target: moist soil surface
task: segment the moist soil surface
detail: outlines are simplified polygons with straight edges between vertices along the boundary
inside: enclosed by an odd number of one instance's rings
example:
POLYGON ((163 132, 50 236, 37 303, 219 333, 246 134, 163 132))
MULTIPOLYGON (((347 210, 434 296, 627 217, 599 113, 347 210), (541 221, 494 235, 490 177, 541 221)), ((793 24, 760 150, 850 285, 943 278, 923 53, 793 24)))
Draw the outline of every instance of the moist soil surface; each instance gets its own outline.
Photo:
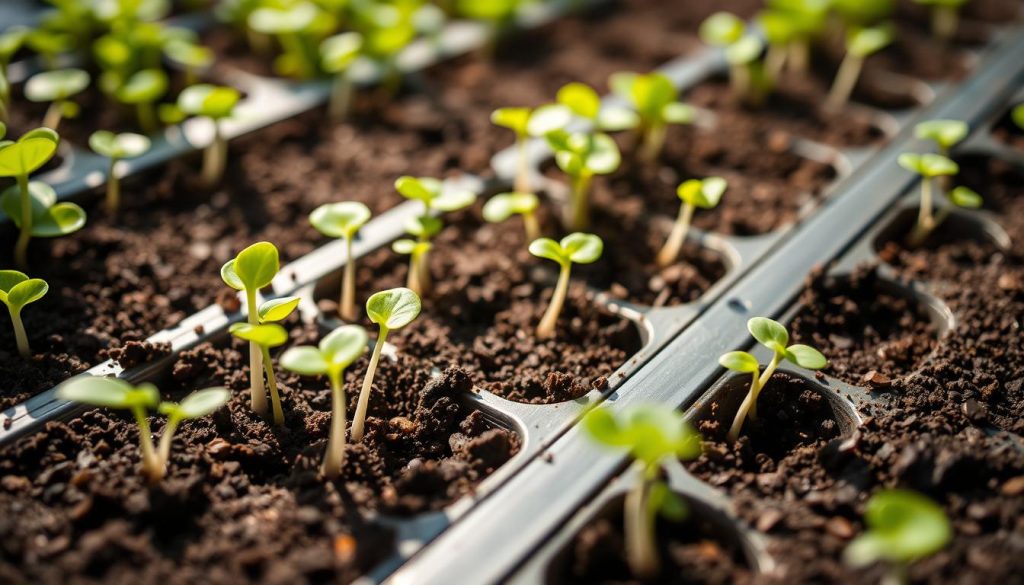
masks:
MULTIPOLYGON (((137 426, 126 416, 96 409, 70 421, 49 423, 45 430, 5 447, 1 458, 0 507, 3 511, 0 575, 5 582, 165 583, 349 582, 394 552, 394 535, 372 515, 407 517, 435 510, 473 492, 476 485, 515 454, 520 444, 516 434, 493 426, 461 399, 472 390, 467 372, 453 368, 434 378, 426 363, 404 355, 382 361, 373 385, 366 436, 360 444, 348 443, 342 479, 328 481, 318 474, 330 421, 330 392, 326 382, 278 371, 286 422, 280 429, 255 416, 249 409, 247 360, 243 344, 237 340, 229 348, 203 345, 181 355, 163 388, 173 397, 209 385, 224 385, 234 393, 230 404, 208 417, 184 423, 177 433, 166 480, 150 486, 137 473, 139 459, 137 426)), ((353 413, 368 360, 364 355, 345 376, 349 413, 353 413)), ((294 343, 315 343, 315 328, 292 329, 294 343)), ((155 434, 162 432, 163 417, 153 417, 155 434)))

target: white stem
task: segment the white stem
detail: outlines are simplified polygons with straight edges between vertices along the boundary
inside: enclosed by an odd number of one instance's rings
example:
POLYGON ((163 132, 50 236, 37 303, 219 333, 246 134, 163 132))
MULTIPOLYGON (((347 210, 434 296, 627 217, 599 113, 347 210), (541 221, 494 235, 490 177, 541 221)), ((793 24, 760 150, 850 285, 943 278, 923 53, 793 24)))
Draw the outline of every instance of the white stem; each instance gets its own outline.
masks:
POLYGON ((790 47, 789 64, 792 70, 801 75, 806 73, 809 68, 810 58, 810 49, 809 42, 805 39, 797 39, 790 42, 790 47))
POLYGON ((646 579, 656 576, 661 570, 656 548, 653 522, 654 518, 650 511, 648 500, 653 483, 651 479, 645 476, 627 493, 624 512, 625 516, 624 521, 625 543, 627 559, 635 576, 646 579))
POLYGON ((681 206, 679 214, 665 245, 659 253, 656 259, 657 265, 662 268, 666 267, 675 262, 679 254, 691 224, 693 214, 695 210, 695 206, 685 201, 681 206))
POLYGON ((159 481, 164 477, 166 470, 165 466, 154 449, 150 428, 145 409, 140 406, 135 406, 131 408, 133 414, 136 419, 139 429, 142 458, 142 466, 143 474, 147 477, 150 482, 155 483, 159 481))
POLYGON ((335 76, 332 88, 329 105, 329 115, 333 121, 338 122, 344 121, 347 118, 350 107, 352 92, 352 84, 347 71, 344 71, 335 76))
POLYGON ((107 180, 106 203, 108 213, 115 216, 118 212, 120 204, 120 188, 119 179, 115 172, 118 158, 112 157, 109 164, 107 180))
POLYGON ((343 371, 329 373, 332 390, 332 412, 331 427, 328 446, 321 469, 324 476, 331 479, 338 477, 341 473, 344 463, 346 436, 346 399, 342 380, 343 376, 343 371))
POLYGON ((919 209, 919 213, 917 222, 908 240, 908 244, 912 247, 917 247, 923 244, 929 234, 933 231, 937 224, 934 218, 932 186, 932 178, 926 177, 922 177, 921 182, 921 199, 919 209))
POLYGON ((658 123, 648 128, 643 135, 643 144, 641 154, 642 163, 652 164, 656 163, 663 147, 666 138, 667 128, 666 124, 658 123))
POLYGON ((730 428, 728 435, 729 442, 735 442, 739 437, 743 424, 747 419, 756 420, 757 414, 756 402, 761 391, 776 369, 780 362, 780 356, 776 354, 760 376, 756 371, 752 374, 752 378, 750 388, 739 409, 730 428))
POLYGON ((539 223, 534 212, 529 212, 522 215, 527 242, 532 242, 540 237, 540 228, 539 223))
POLYGON ((180 418, 172 415, 168 419, 166 426, 160 439, 157 454, 159 461, 165 469, 168 462, 169 462, 171 445, 173 437, 180 422, 180 418))
POLYGON ((357 319, 355 300, 355 259, 352 253, 352 236, 345 237, 346 261, 343 276, 342 290, 339 308, 339 314, 342 319, 353 323, 357 319))
MULTIPOLYGON (((251 408, 258 416, 267 417, 267 405, 262 362, 262 348, 256 343, 250 340, 250 356, 251 408)), ((259 325, 258 309, 256 305, 256 290, 246 290, 247 302, 248 322, 253 325, 259 325)))
POLYGON ((784 45, 771 45, 768 50, 765 60, 767 73, 769 77, 773 82, 777 82, 781 76, 787 61, 787 47, 784 45))
POLYGON ((530 180, 530 173, 527 149, 527 136, 517 136, 517 171, 515 181, 515 191, 522 193, 527 193, 532 192, 530 180))
POLYGON ((62 116, 62 101, 58 100, 51 103, 46 111, 43 122, 43 126, 51 129, 57 132, 62 116))
POLYGON ((20 309, 14 310, 9 307, 9 310, 14 330, 18 351, 22 358, 30 358, 31 352, 26 333, 20 314, 20 309))
POLYGON ((588 172, 582 171, 580 174, 572 179, 572 189, 570 205, 568 210, 567 227, 573 231, 583 231, 587 229, 589 225, 589 210, 588 199, 591 176, 588 172))
POLYGON ((211 120, 214 128, 214 135, 212 141, 204 151, 204 159, 202 173, 202 180, 204 185, 208 187, 212 187, 218 184, 222 179, 226 163, 228 145, 226 141, 221 134, 219 120, 211 120))
POLYGON ((751 90, 752 82, 752 77, 749 65, 731 65, 730 72, 730 85, 735 98, 748 102, 754 101, 751 90))
POLYGON ((537 328, 536 334, 539 339, 549 339, 555 336, 557 321, 567 295, 570 278, 571 262, 566 262, 561 268, 559 278, 553 295, 550 303, 537 328))
POLYGON ((845 106, 851 95, 857 83, 863 64, 863 59, 847 53, 842 62, 839 69, 830 92, 826 100, 825 106, 828 111, 836 112, 845 106))
POLYGON ((284 416, 282 408, 272 361, 269 351, 269 348, 261 346, 262 358, 269 386, 272 406, 274 424, 281 427, 284 423, 284 416))
POLYGON ((352 440, 355 442, 360 442, 364 435, 364 428, 375 371, 378 365, 382 350, 388 333, 388 329, 382 325, 379 334, 360 393, 356 411, 353 419, 352 430, 352 440))

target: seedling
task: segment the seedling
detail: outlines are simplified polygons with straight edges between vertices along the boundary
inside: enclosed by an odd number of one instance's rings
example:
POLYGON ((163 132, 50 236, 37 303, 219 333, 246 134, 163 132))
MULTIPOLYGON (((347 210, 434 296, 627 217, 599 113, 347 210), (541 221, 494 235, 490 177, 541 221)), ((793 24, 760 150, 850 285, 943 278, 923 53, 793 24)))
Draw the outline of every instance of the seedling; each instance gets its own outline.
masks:
POLYGON ((825 105, 826 109, 835 112, 845 106, 856 85, 865 61, 867 57, 883 49, 893 41, 891 26, 883 25, 876 27, 859 29, 851 32, 847 35, 846 54, 837 73, 825 105))
POLYGON ((952 527, 942 507, 923 495, 913 491, 900 489, 887 489, 876 492, 867 502, 864 519, 868 529, 849 543, 843 553, 843 563, 855 568, 860 568, 882 561, 889 563, 889 571, 883 583, 890 585, 907 584, 907 572, 911 564, 936 553, 945 547, 952 538, 952 527))
MULTIPOLYGON (((280 426, 284 424, 284 416, 270 353, 270 349, 282 345, 288 341, 287 331, 278 324, 265 324, 235 323, 230 326, 229 331, 234 336, 249 342, 251 346, 259 347, 263 365, 270 392, 274 424, 280 426)), ((263 375, 252 371, 251 376, 263 375)))
POLYGON ((376 293, 369 298, 366 304, 367 315, 371 321, 379 326, 379 332, 360 393, 352 427, 352 438, 354 442, 360 442, 364 435, 364 428, 373 380, 386 339, 390 331, 404 327, 417 318, 421 310, 421 299, 415 292, 407 288, 395 288, 376 293))
POLYGON ((932 141, 937 145, 939 154, 948 157, 951 149, 965 138, 969 132, 969 127, 966 122, 958 120, 948 120, 936 119, 918 123, 915 127, 915 136, 919 139, 932 141))
MULTIPOLYGON (((224 264, 221 270, 221 276, 225 283, 233 289, 245 292, 246 300, 247 322, 254 326, 260 324, 260 316, 257 304, 257 292, 270 284, 279 270, 279 256, 277 248, 269 242, 258 242, 241 251, 236 257, 224 264)), ((262 417, 267 417, 266 389, 264 383, 262 358, 264 353, 257 342, 250 340, 251 409, 262 417)))
POLYGON ((413 19, 415 12, 409 5, 404 7, 399 3, 369 2, 353 3, 354 28, 364 36, 363 52, 378 63, 383 70, 384 86, 391 95, 397 93, 401 85, 401 74, 397 62, 398 55, 415 37, 417 33, 413 19))
POLYGON ((570 179, 570 198, 564 222, 568 230, 581 230, 589 228, 589 194, 593 176, 610 174, 617 170, 621 161, 621 155, 615 141, 605 133, 575 132, 571 134, 563 130, 558 130, 548 134, 546 138, 555 155, 556 164, 570 179))
POLYGON ((948 43, 955 37, 959 24, 959 11, 968 0, 914 0, 915 3, 931 7, 931 24, 932 34, 941 42, 948 43))
POLYGON ((558 91, 556 99, 558 104, 566 108, 574 115, 588 122, 591 127, 598 130, 613 132, 637 127, 640 122, 639 115, 631 109, 618 106, 610 106, 602 107, 600 96, 594 89, 583 83, 574 82, 565 85, 558 91))
POLYGON ((358 231, 371 218, 371 212, 367 206, 358 202, 342 202, 322 205, 314 210, 309 217, 310 223, 324 236, 343 239, 346 253, 346 259, 339 305, 339 314, 342 319, 351 322, 357 318, 355 299, 355 259, 352 252, 352 243, 358 231))
POLYGON ((538 197, 532 193, 512 192, 498 194, 491 198, 485 205, 483 209, 483 216, 486 221, 493 223, 503 222, 513 215, 520 215, 523 220, 527 241, 532 241, 540 237, 540 229, 535 212, 539 204, 538 197))
POLYGON ((12 270, 0 270, 0 300, 7 306, 13 325, 17 347, 20 355, 26 359, 30 357, 31 352, 26 333, 21 317, 21 311, 26 305, 42 298, 48 291, 48 284, 40 279, 31 279, 24 273, 12 270))
POLYGON ((84 226, 86 218, 84 210, 76 204, 68 202, 57 203, 55 191, 47 184, 29 180, 29 176, 51 159, 57 149, 59 138, 56 132, 48 128, 39 128, 23 135, 16 141, 0 141, 0 177, 14 177, 18 183, 8 188, 0 197, 0 207, 20 230, 14 253, 15 261, 18 267, 24 269, 27 265, 27 252, 32 236, 48 238, 70 234, 84 226))
POLYGON ((681 206, 677 219, 665 244, 657 256, 656 261, 658 266, 664 268, 675 262, 678 256, 690 227, 693 215, 697 208, 712 209, 718 204, 727 187, 727 181, 720 177, 709 177, 702 180, 694 179, 688 180, 677 187, 677 194, 681 201, 681 206))
POLYGON ((117 99, 123 103, 135 106, 138 121, 141 129, 147 134, 154 134, 159 130, 159 126, 155 108, 155 103, 167 93, 169 83, 166 73, 159 69, 143 69, 135 73, 122 85, 115 92, 117 99))
POLYGON ((638 116, 639 122, 637 126, 641 139, 640 159, 649 163, 656 161, 663 147, 667 129, 670 124, 691 124, 696 118, 696 111, 693 107, 678 101, 678 91, 668 77, 658 73, 645 74, 625 73, 615 73, 609 81, 614 92, 629 101, 638 116))
POLYGON ((555 336, 557 321, 567 295, 572 263, 589 264, 599 259, 603 252, 603 241, 596 235, 576 232, 568 235, 557 242, 548 238, 541 238, 533 241, 529 246, 530 253, 537 257, 549 259, 559 264, 560 274, 550 304, 537 328, 536 332, 538 339, 549 339, 555 336))
POLYGON ((80 93, 88 87, 90 80, 89 74, 85 70, 74 68, 69 68, 38 73, 27 80, 25 87, 25 97, 32 102, 51 103, 44 117, 43 126, 56 130, 63 117, 72 118, 76 117, 80 108, 71 98, 80 93))
POLYGON ((457 0, 457 13, 464 17, 485 22, 491 26, 491 43, 488 47, 488 51, 493 52, 494 44, 502 31, 508 28, 514 22, 520 7, 530 0, 457 0))
POLYGON ((661 565, 656 544, 656 518, 658 514, 678 523, 688 515, 686 503, 660 477, 662 470, 679 461, 696 458, 701 452, 701 440, 699 434, 689 426, 680 412, 660 405, 638 405, 616 416, 611 408, 594 408, 582 420, 582 427, 591 439, 602 445, 618 449, 628 449, 639 475, 639 480, 626 495, 624 510, 624 525, 626 556, 633 573, 640 578, 654 578, 660 573, 661 565))
POLYGON ((200 72, 209 68, 214 61, 214 55, 212 50, 185 38, 175 38, 170 40, 163 45, 163 51, 167 58, 177 64, 185 70, 184 82, 187 87, 197 83, 200 72))
POLYGON ((222 120, 231 116, 241 96, 235 88, 201 84, 187 87, 178 97, 178 106, 184 114, 209 118, 212 125, 213 135, 210 144, 205 148, 202 175, 202 182, 208 186, 214 186, 220 182, 226 166, 228 147, 220 126, 222 120))
POLYGON ((347 402, 344 387, 344 371, 367 350, 368 336, 362 327, 355 325, 346 325, 336 329, 323 338, 317 346, 301 346, 288 349, 281 357, 281 364, 285 369, 303 375, 314 376, 327 375, 331 385, 332 395, 332 417, 328 446, 321 468, 323 475, 332 479, 339 476, 344 464, 346 432, 346 406, 347 402))
POLYGON ((277 37, 284 52, 275 62, 275 68, 281 74, 307 78, 313 77, 317 71, 317 61, 315 55, 315 47, 310 47, 304 35, 313 27, 320 15, 317 6, 311 1, 298 1, 286 6, 264 5, 252 11, 248 16, 247 23, 250 28, 262 34, 277 37))
POLYGON ((117 167, 119 161, 126 158, 134 158, 142 155, 150 149, 151 143, 148 137, 133 133, 123 133, 117 134, 104 130, 93 132, 89 139, 89 146, 94 152, 109 159, 107 178, 106 201, 107 211, 112 215, 117 215, 120 205, 120 185, 117 167))
POLYGON ((721 365, 731 370, 743 373, 750 373, 752 377, 750 388, 735 417, 728 434, 728 440, 733 443, 738 439, 745 420, 756 420, 758 396, 782 361, 789 361, 805 369, 818 370, 827 366, 828 361, 819 351, 809 346, 801 344, 789 345, 789 335, 785 327, 773 320, 756 316, 748 321, 748 330, 756 341, 773 351, 773 356, 767 367, 761 373, 759 363, 753 355, 742 351, 735 351, 724 354, 718 359, 721 365))
POLYGON ((898 158, 898 164, 905 169, 921 176, 921 194, 918 219, 908 240, 911 246, 919 246, 938 225, 934 214, 933 191, 934 180, 938 177, 955 176, 959 171, 959 166, 952 160, 942 155, 932 154, 903 153, 898 158))
POLYGON ((59 399, 101 407, 130 410, 138 424, 141 448, 143 474, 151 483, 158 483, 166 474, 173 436, 182 421, 202 418, 214 412, 230 400, 230 394, 226 389, 218 387, 199 390, 189 395, 179 403, 161 402, 159 392, 154 385, 147 383, 135 386, 119 379, 96 377, 80 377, 63 384, 58 390, 57 395, 59 399), (158 448, 154 448, 147 412, 151 409, 155 409, 168 417, 158 448))
POLYGON ((352 92, 352 82, 349 74, 351 66, 359 55, 363 44, 363 37, 359 33, 348 32, 332 36, 324 40, 320 45, 320 56, 322 69, 334 76, 328 108, 328 112, 331 118, 336 121, 341 121, 347 116, 350 105, 352 92))
POLYGON ((491 120, 493 124, 512 130, 516 134, 517 164, 517 171, 515 181, 515 189, 519 192, 531 192, 529 160, 527 150, 527 145, 529 138, 544 137, 547 133, 566 127, 572 120, 572 111, 560 104, 550 104, 534 109, 519 107, 500 108, 491 113, 491 120))
POLYGON ((749 103, 758 104, 767 96, 768 84, 765 78, 765 73, 759 59, 763 49, 763 42, 757 36, 747 32, 745 23, 735 15, 725 12, 719 12, 712 15, 702 23, 699 33, 703 41, 712 46, 723 48, 730 70, 730 82, 734 96, 749 103))
POLYGON ((806 75, 810 62, 810 48, 813 40, 820 35, 824 28, 830 4, 830 0, 776 0, 768 2, 770 8, 758 14, 758 23, 764 32, 769 44, 769 49, 765 59, 768 78, 776 82, 785 67, 800 75, 806 75))

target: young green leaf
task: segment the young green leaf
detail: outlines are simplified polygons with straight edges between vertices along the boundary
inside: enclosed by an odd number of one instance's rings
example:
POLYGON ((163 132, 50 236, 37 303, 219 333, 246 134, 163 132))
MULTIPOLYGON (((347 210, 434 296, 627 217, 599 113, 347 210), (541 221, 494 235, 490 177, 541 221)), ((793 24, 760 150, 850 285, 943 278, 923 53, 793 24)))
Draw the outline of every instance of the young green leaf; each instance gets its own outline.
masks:
POLYGON ((696 119, 696 109, 679 101, 677 90, 668 77, 658 73, 647 74, 617 73, 610 78, 610 85, 615 93, 628 100, 638 117, 642 140, 641 159, 650 163, 658 158, 664 143, 666 129, 669 124, 690 124, 696 119))
POLYGON ((906 567, 915 561, 934 554, 946 546, 953 536, 952 527, 943 509, 925 496, 909 490, 889 489, 876 492, 868 501, 864 517, 868 529, 849 543, 843 554, 844 563, 854 567, 863 567, 879 561, 887 561, 895 564, 894 574, 901 575, 906 567))
POLYGON ((177 108, 186 115, 207 117, 213 125, 213 138, 205 150, 202 173, 202 182, 210 188, 221 181, 226 166, 228 146, 220 127, 222 120, 233 115, 235 107, 242 95, 232 87, 199 84, 188 87, 178 95, 177 108))
POLYGON ((949 198, 951 203, 961 208, 974 209, 980 208, 984 202, 982 198, 978 193, 967 187, 961 186, 957 186, 951 192, 949 198))
POLYGON ((51 159, 56 152, 59 142, 59 137, 56 132, 48 128, 39 128, 24 134, 15 142, 8 141, 0 143, 0 177, 13 177, 26 176, 36 171, 51 159))
POLYGON ((48 128, 56 130, 63 117, 74 118, 78 112, 78 105, 69 99, 85 90, 88 86, 91 78, 85 70, 74 68, 68 68, 43 72, 32 76, 25 84, 24 92, 26 99, 35 102, 52 103, 45 115, 43 125, 48 128))
POLYGON ((529 250, 531 254, 554 261, 560 265, 559 278, 549 306, 538 326, 536 334, 539 339, 548 339, 554 337, 558 318, 567 296, 572 263, 593 263, 603 254, 603 241, 596 235, 576 232, 568 235, 558 242, 548 238, 540 238, 530 243, 529 250))
POLYGON ((535 240, 541 235, 535 213, 540 201, 534 193, 512 192, 498 194, 491 198, 483 207, 482 214, 485 220, 492 223, 500 223, 515 215, 522 216, 528 242, 535 240))
POLYGON ((289 296, 269 300, 261 304, 258 310, 259 324, 280 322, 293 312, 300 302, 300 297, 294 296, 289 296))
POLYGON ((94 406, 110 408, 125 409, 135 408, 154 409, 158 407, 160 401, 160 397, 156 387, 150 384, 145 384, 135 387, 121 379, 90 376, 84 376, 72 380, 63 384, 58 388, 57 397, 62 400, 77 402, 94 406))
POLYGON ((548 104, 535 109, 520 107, 500 108, 492 112, 491 117, 492 123, 498 126, 510 129, 516 134, 516 142, 518 162, 515 183, 515 189, 519 192, 531 192, 529 161, 526 142, 529 137, 542 137, 553 131, 564 129, 572 120, 572 111, 568 108, 561 104, 548 104))
POLYGON ((31 352, 26 333, 21 317, 21 311, 26 305, 39 300, 48 292, 48 284, 40 279, 31 279, 23 273, 13 270, 0 270, 0 301, 6 305, 11 318, 19 354, 24 358, 30 357, 31 352))
POLYGON ((571 188, 571 197, 564 222, 571 230, 584 230, 589 224, 589 189, 593 176, 610 174, 617 170, 621 161, 621 155, 615 142, 610 136, 600 133, 566 132, 562 130, 557 130, 546 135, 549 146, 555 153, 555 160, 560 169, 570 178, 571 188))
POLYGON ((451 185, 434 178, 404 176, 396 180, 395 187, 400 194, 409 199, 418 200, 423 202, 428 213, 432 211, 438 211, 449 212, 458 210, 472 205, 476 198, 476 194, 470 190, 451 185))
POLYGON ((713 46, 726 47, 735 43, 741 39, 745 33, 746 25, 742 20, 733 14, 726 12, 717 12, 708 17, 701 25, 699 29, 699 35, 704 42, 713 46))
POLYGON ((167 93, 169 81, 165 72, 159 69, 145 69, 135 73, 126 80, 124 84, 117 88, 115 94, 116 98, 123 103, 136 106, 138 121, 142 130, 148 134, 154 134, 159 128, 155 111, 154 104, 167 93))
POLYGON ((128 133, 115 134, 105 130, 99 130, 90 135, 89 146, 94 152, 109 159, 107 178, 106 204, 108 211, 112 214, 116 214, 120 206, 120 185, 117 173, 117 163, 122 159, 139 157, 151 148, 151 142, 149 138, 140 134, 128 133))
POLYGON ((357 32, 344 32, 330 37, 321 42, 319 50, 321 68, 334 76, 328 108, 329 115, 335 121, 340 121, 347 117, 351 101, 352 85, 349 73, 350 69, 360 54, 364 45, 364 36, 357 32))
POLYGON ((942 155, 929 153, 924 154, 910 153, 904 153, 899 155, 897 160, 899 165, 907 170, 918 174, 926 178, 931 178, 939 176, 947 176, 956 175, 959 171, 959 165, 947 157, 942 155))
POLYGON ((352 239, 356 233, 371 217, 371 212, 367 206, 358 202, 342 202, 338 203, 326 204, 316 207, 309 217, 310 223, 321 233, 326 236, 336 238, 352 239))
POLYGON ((159 404, 159 412, 166 415, 182 420, 198 419, 210 415, 230 401, 230 394, 225 388, 215 387, 197 391, 189 395, 179 403, 167 402, 159 404))
POLYGON ((746 352, 740 351, 733 351, 722 355, 719 359, 719 364, 730 370, 742 373, 752 373, 757 374, 760 369, 760 365, 754 356, 746 352))
POLYGON ((964 139, 969 132, 969 127, 966 122, 959 120, 952 120, 936 119, 922 122, 917 124, 914 129, 915 136, 919 139, 932 141, 938 146, 940 154, 948 156, 950 149, 964 139))

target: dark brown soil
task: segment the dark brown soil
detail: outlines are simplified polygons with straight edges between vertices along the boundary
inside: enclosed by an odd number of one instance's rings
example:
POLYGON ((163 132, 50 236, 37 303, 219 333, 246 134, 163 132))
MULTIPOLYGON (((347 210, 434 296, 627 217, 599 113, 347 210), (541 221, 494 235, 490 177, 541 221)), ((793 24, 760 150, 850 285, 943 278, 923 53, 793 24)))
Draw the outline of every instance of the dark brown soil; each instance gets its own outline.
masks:
POLYGON ((992 131, 995 138, 1019 150, 1024 151, 1024 130, 1017 126, 1011 116, 1011 110, 1008 110, 995 124, 992 131))

